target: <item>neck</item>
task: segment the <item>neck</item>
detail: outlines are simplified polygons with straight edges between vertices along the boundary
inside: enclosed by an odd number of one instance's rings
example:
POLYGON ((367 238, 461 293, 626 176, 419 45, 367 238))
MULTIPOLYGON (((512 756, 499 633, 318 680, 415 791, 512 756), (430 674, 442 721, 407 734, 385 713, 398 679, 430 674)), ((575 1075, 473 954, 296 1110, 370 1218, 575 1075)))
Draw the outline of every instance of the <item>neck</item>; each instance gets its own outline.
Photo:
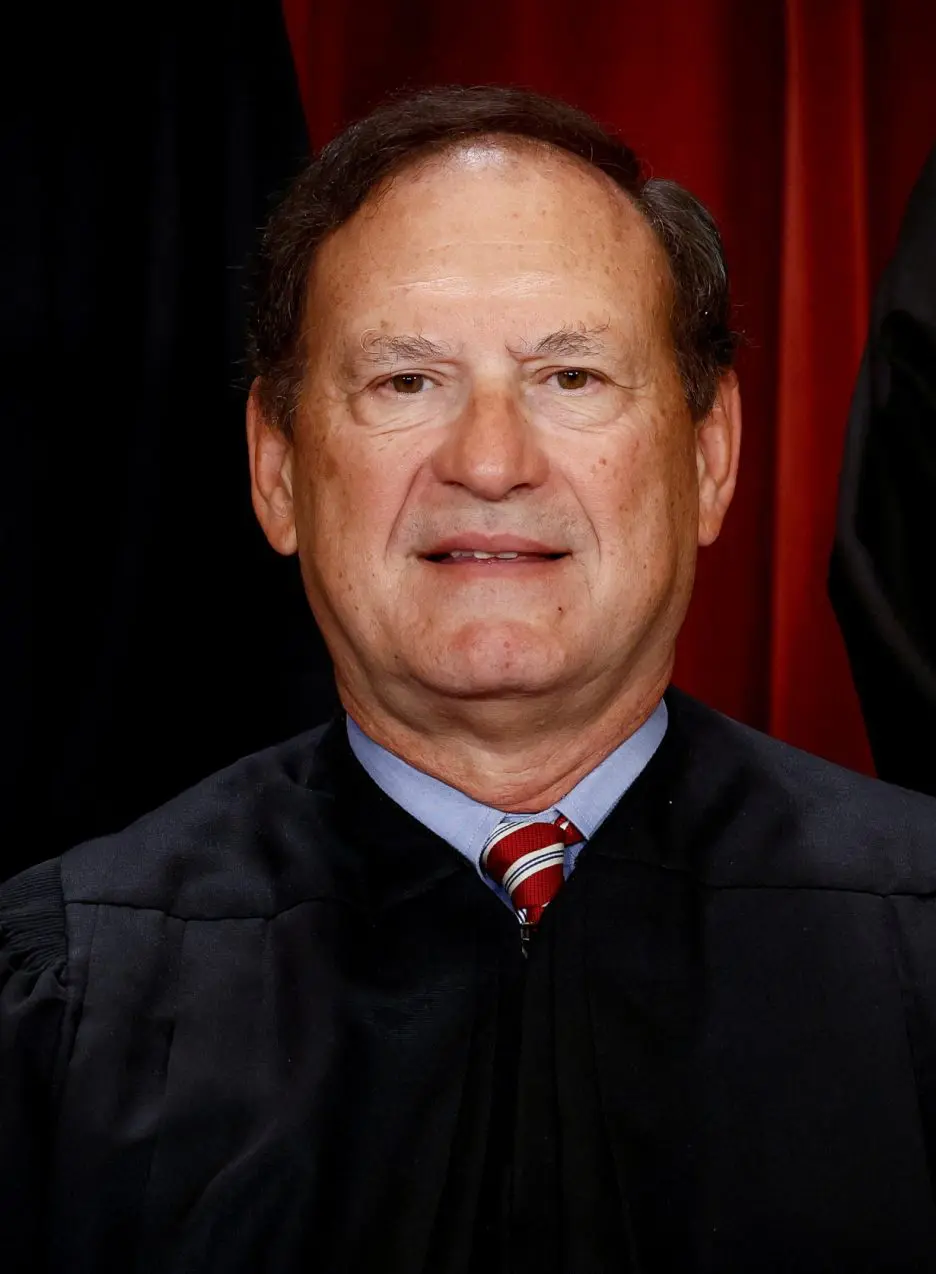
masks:
POLYGON ((369 737, 413 766, 493 808, 512 813, 538 813, 555 805, 584 777, 642 725, 655 710, 670 680, 672 660, 664 668, 638 685, 629 685, 616 697, 591 713, 587 703, 532 707, 528 701, 481 705, 458 703, 441 715, 437 708, 423 714, 391 715, 380 703, 363 701, 339 682, 341 700, 348 713, 369 737))

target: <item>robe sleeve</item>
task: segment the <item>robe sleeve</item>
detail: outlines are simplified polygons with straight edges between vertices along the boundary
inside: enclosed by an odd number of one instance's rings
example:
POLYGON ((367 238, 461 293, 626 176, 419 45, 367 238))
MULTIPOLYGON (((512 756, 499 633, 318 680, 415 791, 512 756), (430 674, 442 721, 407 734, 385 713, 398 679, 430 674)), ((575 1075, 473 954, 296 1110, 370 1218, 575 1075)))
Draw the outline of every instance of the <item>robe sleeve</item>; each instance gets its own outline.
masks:
POLYGON ((54 1085, 68 1000, 65 925, 58 860, 33 867, 0 887, 0 1249, 3 1274, 32 1274, 44 1266, 41 1254, 43 1199, 47 1190, 54 1119, 54 1085))

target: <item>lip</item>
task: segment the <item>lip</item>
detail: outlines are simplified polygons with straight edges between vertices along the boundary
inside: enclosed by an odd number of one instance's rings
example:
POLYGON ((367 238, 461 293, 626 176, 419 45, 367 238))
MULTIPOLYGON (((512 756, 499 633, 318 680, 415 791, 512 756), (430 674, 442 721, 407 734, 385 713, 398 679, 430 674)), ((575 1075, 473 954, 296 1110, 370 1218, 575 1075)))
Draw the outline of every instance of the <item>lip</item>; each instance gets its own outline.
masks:
POLYGON ((469 551, 474 549, 490 553, 517 552, 553 557, 567 554, 568 550, 522 537, 507 535, 478 535, 460 535, 447 538, 420 555, 425 558, 440 556, 456 551, 469 551))

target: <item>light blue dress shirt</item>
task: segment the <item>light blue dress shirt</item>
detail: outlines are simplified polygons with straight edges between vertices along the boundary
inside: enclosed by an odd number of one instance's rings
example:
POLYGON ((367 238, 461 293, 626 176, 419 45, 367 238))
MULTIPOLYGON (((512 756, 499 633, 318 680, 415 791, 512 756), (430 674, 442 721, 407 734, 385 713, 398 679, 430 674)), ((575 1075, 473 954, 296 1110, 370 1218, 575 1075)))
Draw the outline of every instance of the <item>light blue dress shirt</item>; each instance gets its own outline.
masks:
MULTIPOLYGON (((384 793, 424 825, 459 851, 472 863, 492 889, 511 907, 507 894, 480 870, 480 857, 487 840, 499 825, 526 819, 530 814, 507 814, 479 802, 464 793, 419 770, 375 742, 348 715, 347 729, 350 745, 359 762, 384 793)), ((617 803, 647 765, 663 739, 667 725, 667 710, 663 700, 643 725, 578 782, 558 804, 536 816, 546 821, 565 816, 587 839, 592 837, 617 803)), ((584 840, 566 848, 565 874, 568 878, 584 840)))

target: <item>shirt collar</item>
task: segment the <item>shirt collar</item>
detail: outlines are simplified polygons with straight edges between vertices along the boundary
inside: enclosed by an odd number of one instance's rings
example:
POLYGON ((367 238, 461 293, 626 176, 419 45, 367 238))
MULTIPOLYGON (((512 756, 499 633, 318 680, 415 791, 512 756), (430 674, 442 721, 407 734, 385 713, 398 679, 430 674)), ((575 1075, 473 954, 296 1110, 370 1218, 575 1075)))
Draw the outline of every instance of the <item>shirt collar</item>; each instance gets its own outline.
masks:
MULTIPOLYGON (((391 799, 478 866, 484 843, 502 820, 527 818, 526 814, 510 815, 488 806, 416 768, 372 740, 348 715, 347 730, 351 750, 370 777, 391 799)), ((592 837, 606 817, 647 765, 661 743, 667 727, 667 708, 662 700, 646 722, 577 783, 557 805, 537 816, 545 820, 557 818, 559 810, 588 838, 592 837)))

